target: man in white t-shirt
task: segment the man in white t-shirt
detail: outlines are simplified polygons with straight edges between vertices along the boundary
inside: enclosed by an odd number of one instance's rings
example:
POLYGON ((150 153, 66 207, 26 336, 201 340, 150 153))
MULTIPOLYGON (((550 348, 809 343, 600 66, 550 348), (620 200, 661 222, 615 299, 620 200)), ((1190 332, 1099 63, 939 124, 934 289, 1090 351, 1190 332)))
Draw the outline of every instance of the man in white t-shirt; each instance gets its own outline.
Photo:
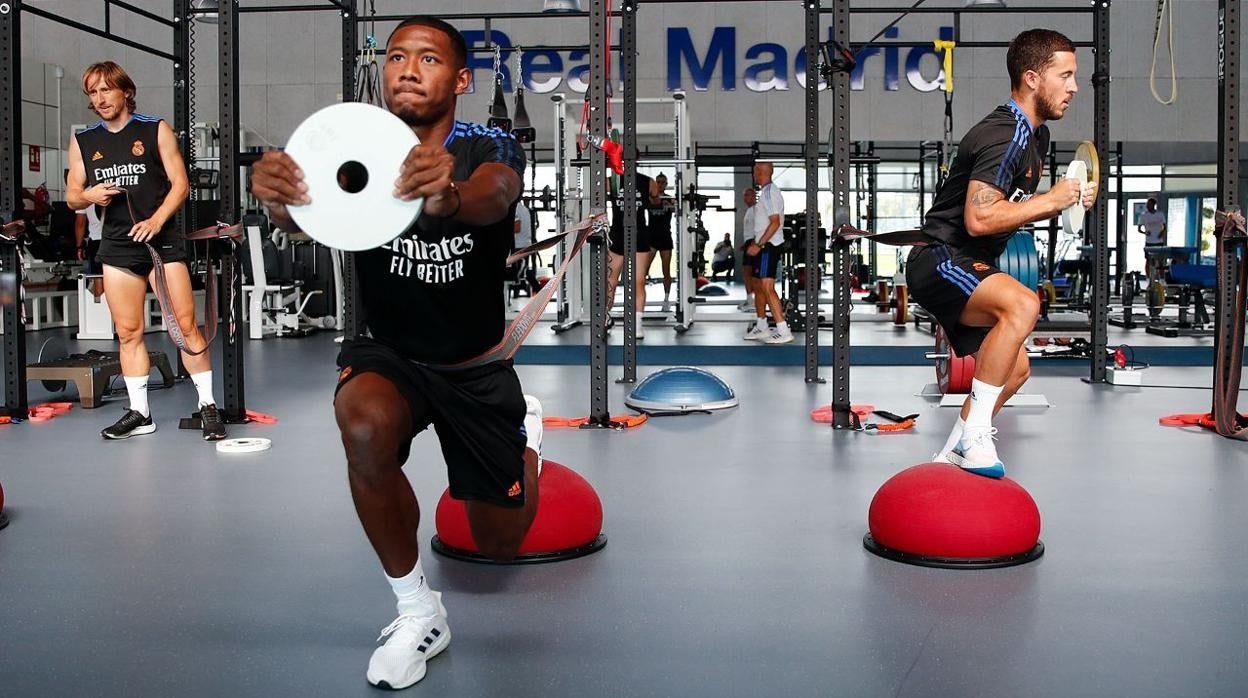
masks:
MULTIPOLYGON (((513 249, 519 250, 534 244, 533 229, 533 219, 530 211, 525 205, 522 198, 516 202, 515 217, 513 227, 514 238, 513 249)), ((518 297, 522 289, 526 289, 531 295, 536 286, 536 270, 533 265, 537 263, 537 257, 531 257, 517 262, 512 266, 517 284, 511 288, 513 297, 518 297)))
MULTIPOLYGON (((1146 204, 1146 211, 1141 214, 1138 221, 1138 232, 1146 236, 1145 243, 1146 248, 1151 247, 1162 246, 1166 245, 1168 228, 1166 214, 1157 211, 1157 199, 1149 197, 1146 204)), ((1146 273, 1150 273, 1154 258, 1146 253, 1146 273)))
POLYGON ((755 326, 744 336, 748 340, 761 340, 769 344, 779 344, 793 341, 793 336, 787 324, 775 284, 780 255, 780 246, 784 241, 783 223, 784 205, 782 193, 772 180, 774 166, 771 162, 761 161, 755 163, 753 170, 755 183, 759 186, 754 216, 755 240, 747 246, 747 254, 758 254, 756 274, 758 278, 755 304, 756 314, 755 326), (776 324, 775 330, 767 330, 766 308, 770 309, 776 324))
POLYGON ((532 223, 532 216, 522 199, 516 203, 515 216, 515 222, 514 229, 515 241, 514 245, 515 249, 522 249, 533 244, 532 223))
MULTIPOLYGON (((103 221, 95 206, 91 205, 76 212, 75 227, 75 240, 78 260, 84 262, 82 274, 87 275, 102 275, 102 269, 96 260, 96 255, 98 251, 102 237, 103 221)), ((97 298, 101 295, 102 289, 101 278, 91 280, 91 288, 93 295, 97 298)))

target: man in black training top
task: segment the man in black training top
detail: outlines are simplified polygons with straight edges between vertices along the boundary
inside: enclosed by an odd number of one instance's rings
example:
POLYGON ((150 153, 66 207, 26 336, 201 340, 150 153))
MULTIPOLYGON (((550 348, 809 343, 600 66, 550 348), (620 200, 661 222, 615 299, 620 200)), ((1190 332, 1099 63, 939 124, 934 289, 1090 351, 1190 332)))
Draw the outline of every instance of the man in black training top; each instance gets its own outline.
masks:
POLYGON ((1032 29, 1015 36, 1006 53, 1012 98, 971 128, 960 143, 948 177, 926 215, 923 230, 934 242, 911 250, 906 269, 910 296, 936 317, 958 355, 976 354, 976 370, 971 392, 943 449, 935 456, 977 474, 998 478, 1004 476, 1004 465, 996 454, 992 417, 1029 377, 1029 361, 1023 347, 1039 316, 1038 294, 996 268, 996 260, 1018 227, 1054 217, 1073 205, 1093 206, 1097 193, 1095 185, 1082 190, 1079 181, 1062 178, 1048 192, 1035 196, 1050 138, 1045 122, 1062 118, 1077 91, 1075 47, 1067 37, 1052 30, 1032 29))
POLYGON ((82 90, 89 100, 89 107, 101 120, 75 135, 69 143, 66 201, 71 208, 80 210, 92 207, 102 221, 101 240, 96 258, 103 266, 104 293, 120 343, 119 359, 130 405, 117 422, 101 431, 102 437, 113 441, 156 432, 148 400, 150 357, 144 339, 147 288, 157 286, 150 246, 161 260, 172 310, 189 347, 201 354, 181 354, 196 390, 204 440, 222 440, 227 434, 212 394, 212 363, 197 323, 184 234, 176 225, 175 215, 188 195, 188 175, 173 129, 161 118, 136 112, 136 85, 124 69, 115 62, 107 61, 90 65, 83 73, 82 90))
MULTIPOLYGON (((446 648, 450 639, 446 608, 427 584, 418 555, 419 505, 403 470, 413 436, 433 424, 447 464, 451 496, 466 500, 469 523, 480 552, 502 561, 515 555, 537 511, 541 406, 523 394, 510 360, 458 371, 439 367, 477 357, 500 341, 505 327, 503 288, 516 204, 522 190, 523 150, 509 133, 455 120, 456 98, 471 85, 464 38, 456 29, 436 18, 414 17, 401 23, 388 40, 384 71, 384 97, 389 110, 411 126, 421 142, 406 157, 394 194, 402 199, 424 198, 422 214, 403 235, 383 247, 357 254, 359 284, 369 336, 345 342, 338 360, 340 370, 334 407, 347 457, 349 482, 357 513, 397 597, 399 617, 381 632, 387 641, 372 654, 366 677, 375 686, 397 689, 414 684, 426 674, 426 661, 446 648)), ((255 166, 252 189, 280 228, 294 229, 287 206, 309 203, 299 165, 283 153, 269 152, 255 166)))

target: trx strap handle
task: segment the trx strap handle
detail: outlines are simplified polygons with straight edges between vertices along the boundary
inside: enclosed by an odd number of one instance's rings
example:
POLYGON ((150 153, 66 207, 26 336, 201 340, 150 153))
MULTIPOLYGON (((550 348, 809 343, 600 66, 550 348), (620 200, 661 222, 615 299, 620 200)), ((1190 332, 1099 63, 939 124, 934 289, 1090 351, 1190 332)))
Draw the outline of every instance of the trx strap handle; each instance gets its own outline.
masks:
POLYGON ((478 356, 459 363, 441 366, 450 369, 466 369, 498 361, 511 359, 540 319, 545 308, 557 290, 571 262, 591 236, 604 234, 607 227, 605 213, 599 213, 548 239, 517 251, 508 257, 507 264, 513 263, 554 245, 572 235, 576 236, 571 249, 551 279, 530 300, 509 325, 502 340, 496 345, 478 356))
MULTIPOLYGON (((153 291, 161 308, 166 331, 179 350, 190 356, 197 356, 206 353, 217 333, 219 322, 217 283, 212 252, 207 255, 207 266, 205 284, 205 309, 204 346, 197 351, 190 348, 178 322, 174 311, 164 267, 165 262, 153 246, 144 242, 153 266, 153 291)), ((230 243, 230 254, 234 254, 243 235, 241 224, 230 225, 219 223, 186 234, 187 242, 203 240, 222 240, 230 243)), ((227 290, 226 296, 230 309, 229 336, 234 336, 235 322, 233 315, 233 265, 228 265, 222 280, 227 290)), ((133 225, 138 222, 126 189, 117 188, 125 196, 128 210, 133 225)))
POLYGON ((843 224, 835 230, 834 237, 848 243, 863 239, 879 243, 897 246, 924 246, 939 242, 927 235, 920 229, 903 230, 880 233, 874 233, 853 227, 848 224, 843 224))

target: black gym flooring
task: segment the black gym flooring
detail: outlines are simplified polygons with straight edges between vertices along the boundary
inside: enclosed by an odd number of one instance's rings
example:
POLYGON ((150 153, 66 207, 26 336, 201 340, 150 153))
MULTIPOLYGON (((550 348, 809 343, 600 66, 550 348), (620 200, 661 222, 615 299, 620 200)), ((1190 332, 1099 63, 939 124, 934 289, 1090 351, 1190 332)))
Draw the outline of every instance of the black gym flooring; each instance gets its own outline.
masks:
MULTIPOLYGON (((1243 696, 1248 690, 1248 444, 1157 425, 1162 414, 1208 410, 1209 390, 1086 386, 1084 363, 1040 365, 1028 389, 1048 396, 1050 409, 1009 409, 999 418, 1000 449, 1011 474, 1041 506, 1046 553, 1037 563, 997 571, 959 572, 909 567, 872 556, 861 547, 870 497, 889 476, 928 457, 942 442, 955 414, 914 395, 932 376, 924 367, 860 367, 853 370, 853 401, 921 415, 916 431, 890 435, 836 432, 807 418, 831 388, 804 384, 801 367, 712 366, 740 394, 741 407, 717 414, 658 419, 627 433, 547 430, 545 455, 585 474, 603 499, 608 546, 591 557, 549 565, 497 568, 447 560, 425 551, 426 570, 448 606, 454 639, 411 696, 1243 696)), ((329 401, 335 377, 331 335, 248 343, 247 406, 280 417, 278 426, 237 426, 232 433, 273 438, 273 451, 224 457, 175 424, 195 400, 189 383, 151 395, 159 432, 127 442, 103 443, 97 432, 119 416, 124 397, 97 410, 75 409, 49 423, 0 426, 0 478, 12 524, 0 533, 0 692, 6 696, 370 696, 363 674, 377 634, 394 616, 393 598, 353 513, 329 401)), ((520 366, 526 390, 542 399, 548 415, 581 416, 589 406, 588 369, 582 366, 520 366)), ((433 535, 432 511, 447 479, 432 434, 418 437, 408 469, 426 515, 423 536, 433 535)), ((1209 386, 1211 369, 1164 367, 1145 376, 1152 385, 1209 386)), ((626 387, 611 383, 611 405, 621 413, 626 387)), ((34 382, 31 402, 50 399, 34 382)), ((108 343, 70 344, 71 348, 109 348, 108 343)), ((30 336, 33 350, 50 332, 30 336)))

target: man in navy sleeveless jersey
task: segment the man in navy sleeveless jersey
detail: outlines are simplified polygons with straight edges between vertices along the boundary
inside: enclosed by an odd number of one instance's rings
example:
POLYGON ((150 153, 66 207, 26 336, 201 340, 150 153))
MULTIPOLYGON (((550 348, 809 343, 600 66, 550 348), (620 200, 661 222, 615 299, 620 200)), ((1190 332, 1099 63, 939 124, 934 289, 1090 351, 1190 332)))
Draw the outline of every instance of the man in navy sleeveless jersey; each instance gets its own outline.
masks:
MULTIPOLYGON (((444 650, 451 638, 444 604, 427 583, 419 557, 417 499, 402 469, 414 435, 432 425, 437 432, 447 467, 451 495, 466 502, 469 524, 480 552, 501 561, 514 557, 537 511, 541 429, 540 403, 523 393, 510 360, 462 370, 446 367, 480 355, 503 339, 505 261, 511 247, 515 206, 522 190, 523 150, 509 133, 455 120, 456 99, 471 85, 465 40, 451 25, 432 17, 414 17, 398 25, 387 43, 383 91, 388 109, 409 124, 421 141, 406 157, 394 194, 401 199, 424 198, 423 212, 409 229, 386 246, 358 254, 359 284, 369 336, 344 342, 338 362, 341 368, 334 407, 347 458, 349 483, 358 516, 397 597, 399 617, 381 632, 386 642, 371 655, 366 676, 375 686, 397 689, 414 684, 425 676, 427 660, 444 650)), ((268 152, 254 167, 252 189, 279 228, 296 229, 287 207, 310 203, 300 166, 284 153, 268 152)))
MULTIPOLYGON (((149 356, 144 340, 144 318, 149 280, 154 284, 153 262, 147 245, 156 250, 163 263, 173 309, 182 332, 193 351, 206 345, 197 325, 183 232, 177 229, 174 218, 188 194, 188 175, 171 126, 160 118, 136 112, 136 86, 120 65, 108 60, 87 67, 81 86, 100 122, 78 133, 70 143, 66 200, 75 211, 93 206, 102 219, 102 237, 96 258, 103 267, 104 291, 120 342, 120 362, 131 405, 120 419, 100 433, 107 439, 123 439, 156 431, 147 400, 149 356)), ((212 393, 212 370, 208 351, 197 355, 183 354, 183 361, 197 390, 204 440, 219 440, 227 435, 212 393)))
POLYGON ((996 260, 1019 227, 1054 217, 1075 204, 1092 207, 1097 194, 1095 183, 1084 192, 1078 181, 1062 178, 1047 192, 1036 195, 1050 138, 1045 122, 1062 118, 1077 91, 1075 46, 1066 36, 1052 30, 1032 29, 1015 36, 1007 52, 1007 67, 1011 81, 1011 98, 970 129, 960 143, 947 180, 937 192, 922 228, 933 244, 913 248, 905 270, 911 298, 935 316, 959 356, 977 355, 972 390, 944 447, 934 458, 955 464, 972 473, 997 478, 1004 477, 1004 466, 996 452, 992 417, 1029 377, 1029 361, 1023 346, 1034 327, 1040 310, 1037 294, 997 268, 996 260))

